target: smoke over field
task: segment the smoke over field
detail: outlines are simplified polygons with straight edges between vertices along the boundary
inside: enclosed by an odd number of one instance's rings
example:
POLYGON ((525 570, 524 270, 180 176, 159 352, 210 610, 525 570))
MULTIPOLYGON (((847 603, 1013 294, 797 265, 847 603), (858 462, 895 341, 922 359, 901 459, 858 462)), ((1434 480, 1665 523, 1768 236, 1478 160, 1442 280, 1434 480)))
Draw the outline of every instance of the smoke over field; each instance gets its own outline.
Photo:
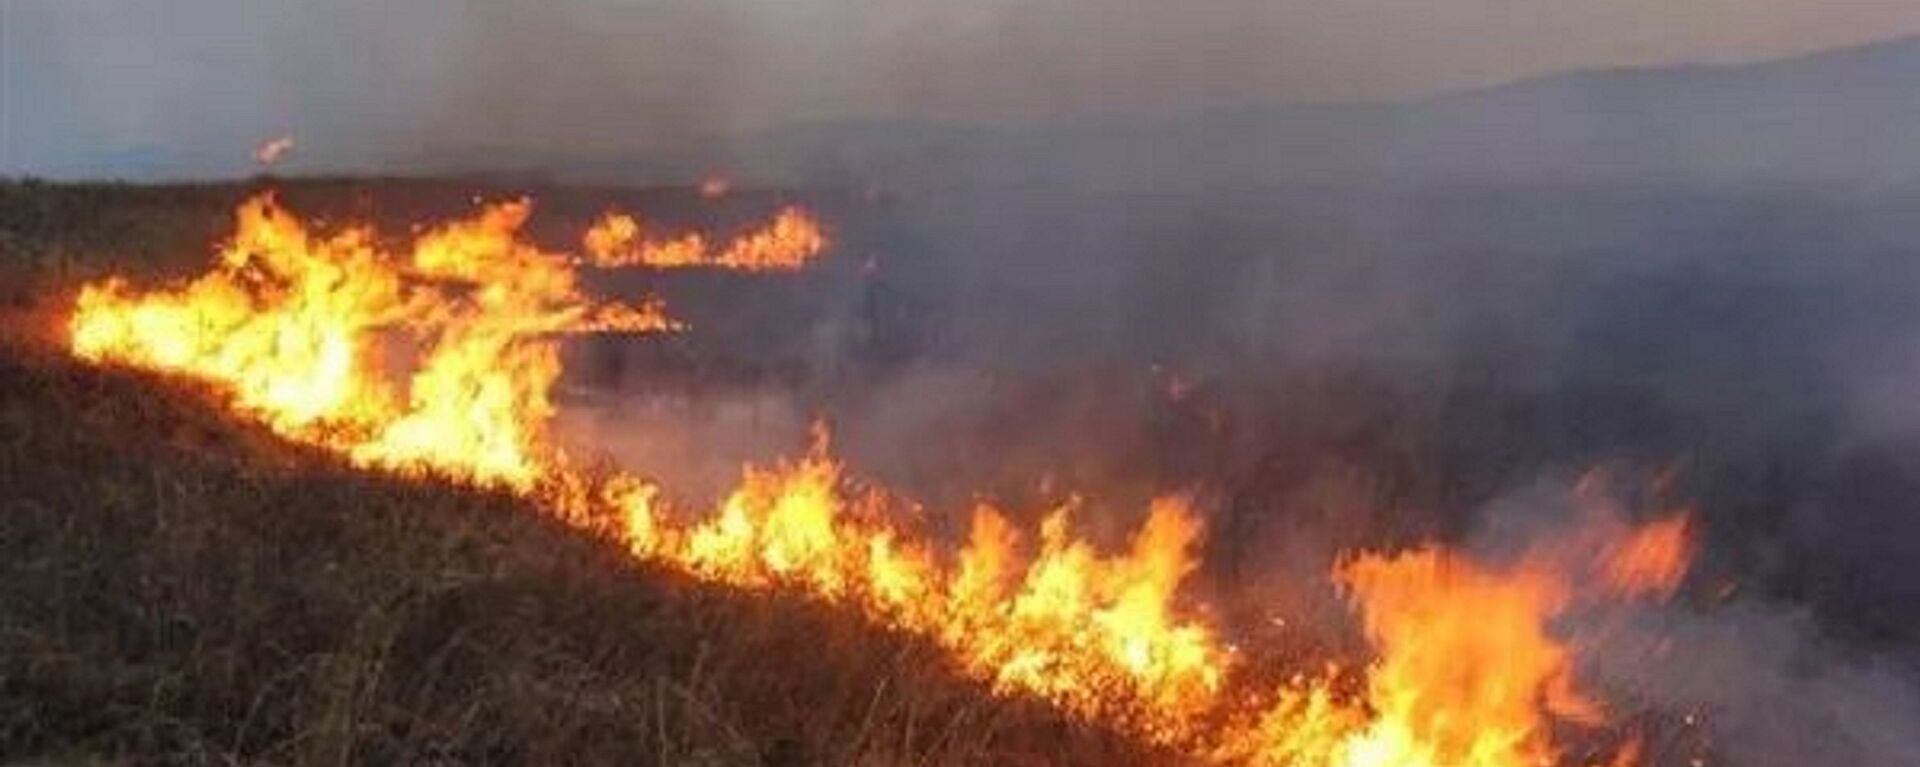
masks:
POLYGON ((699 3, 281 7, 219 0, 160 8, 0 2, 0 513, 0 754, 34 760, 145 763, 1179 764, 1272 767, 1672 767, 1920 764, 1920 228, 1920 147, 1904 127, 1919 113, 1920 16, 1902 4, 1648 3, 1209 3, 1125 12, 1082 4, 699 3))
MULTIPOLYGON (((959 653, 961 672, 1004 694, 1031 695, 1159 746, 1232 763, 1337 764, 1373 747, 1443 757, 1503 731, 1513 758, 1605 758, 1659 765, 1705 758, 1740 764, 1904 764, 1916 747, 1914 631, 1902 525, 1907 429, 1884 396, 1899 350, 1879 333, 1908 321, 1894 271, 1870 245, 1834 250, 1831 238, 1775 238, 1736 253, 1714 244, 1725 226, 1841 202, 1824 189, 1386 192, 1317 186, 1228 200, 945 190, 929 200, 882 193, 650 192, 391 180, 184 189, 9 187, 10 216, 36 260, 11 298, 58 339, 60 314, 47 300, 111 270, 160 286, 200 270, 190 260, 130 262, 110 244, 132 238, 170 255, 221 242, 268 255, 285 234, 224 234, 229 207, 265 190, 301 220, 371 223, 374 247, 489 254, 496 245, 426 244, 523 228, 528 247, 581 254, 579 291, 617 302, 577 313, 563 292, 499 298, 517 314, 467 313, 461 281, 490 284, 478 264, 411 286, 420 272, 397 272, 399 295, 352 311, 390 329, 383 353, 464 342, 499 348, 437 398, 309 432, 310 410, 282 410, 275 378, 210 366, 195 374, 234 379, 275 430, 373 467, 422 467, 527 494, 669 566, 752 590, 787 582, 959 653), (462 378, 500 368, 535 338, 554 338, 558 378, 514 383, 495 437, 440 431, 437 401, 464 402, 462 378), (820 222, 821 253, 772 272, 721 266, 787 210, 820 222), (1011 556, 1006 607, 963 608, 968 568, 1011 556), (1099 636, 1140 637, 1144 677, 1110 679, 1099 636), (535 201, 464 234, 429 223, 471 215, 473 190, 490 199, 535 201), (1080 573, 1089 605, 1040 609, 1047 569, 1080 573), (984 639, 997 631, 1065 653, 1035 666, 984 639), (1393 690, 1424 690, 1447 667, 1465 686, 1401 709, 1393 690), (1480 696, 1497 673, 1537 692, 1515 709, 1480 696), (1071 626, 1154 604, 1135 634, 1071 626), (1388 659, 1315 679, 1256 681, 1379 654, 1388 659), (621 256, 608 249, 609 210, 638 214, 621 256), (1446 635, 1455 602, 1497 634, 1446 635), (958 612, 927 615, 894 600, 943 592, 958 612), (861 540, 858 564, 828 554, 817 534, 861 540), (1441 712, 1491 718, 1467 732, 1433 728, 1441 712), (1470 661, 1519 652, 1513 642, 1540 643, 1539 663, 1470 661), (554 411, 540 438, 525 417, 543 396, 554 411), (714 266, 681 267, 693 231, 714 266), (869 509, 864 487, 900 498, 869 509), (815 523, 793 503, 827 502, 815 523)), ((92 350, 166 368, 154 319, 119 330, 73 330, 92 350)), ((125 283, 79 306, 137 305, 145 288, 125 283)), ((1846 220, 1849 238, 1896 237, 1891 224, 1846 220)), ((1898 199, 1879 199, 1854 217, 1894 216, 1898 199)), ((439 368, 402 360, 383 377, 439 368)), ((249 348, 214 338, 207 354, 249 348)))

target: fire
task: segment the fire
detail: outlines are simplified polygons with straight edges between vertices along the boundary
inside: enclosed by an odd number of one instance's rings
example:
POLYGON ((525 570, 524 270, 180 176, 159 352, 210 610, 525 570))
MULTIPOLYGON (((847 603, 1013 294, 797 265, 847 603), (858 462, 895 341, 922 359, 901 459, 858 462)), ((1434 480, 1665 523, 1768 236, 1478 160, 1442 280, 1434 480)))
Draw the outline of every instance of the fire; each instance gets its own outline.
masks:
POLYGON ((282 135, 263 142, 256 147, 253 154, 255 161, 262 166, 270 167, 276 164, 295 149, 295 141, 291 135, 282 135))
POLYGON ((1692 546, 1692 517, 1686 514, 1676 514, 1646 525, 1630 533, 1630 537, 1603 564, 1602 576, 1606 584, 1618 594, 1669 597, 1677 590, 1686 572, 1692 546))
POLYGON ((1567 586, 1546 572, 1526 568, 1508 573, 1492 572, 1449 552, 1426 548, 1391 558, 1363 555, 1340 570, 1340 581, 1355 593, 1369 638, 1380 648, 1382 659, 1369 673, 1368 690, 1378 718, 1343 746, 1348 763, 1356 765, 1500 765, 1549 764, 1556 757, 1547 734, 1545 713, 1582 723, 1595 723, 1601 718, 1595 704, 1575 692, 1569 650, 1548 635, 1543 621, 1561 613, 1570 598, 1567 586))
MULTIPOLYGON (((1549 631, 1549 624, 1580 601, 1599 602, 1657 592, 1619 589, 1605 583, 1582 590, 1576 575, 1592 565, 1610 573, 1627 563, 1646 581, 1676 584, 1687 568, 1687 543, 1673 531, 1687 529, 1690 521, 1683 514, 1627 532, 1625 540, 1601 541, 1599 549, 1571 555, 1561 541, 1535 547, 1515 565, 1493 568, 1455 552, 1429 546, 1390 556, 1366 552, 1341 563, 1334 575, 1360 613, 1365 634, 1380 656, 1366 671, 1364 699, 1344 702, 1326 683, 1302 684, 1283 692, 1262 718, 1235 734, 1221 754, 1260 765, 1327 765, 1339 767, 1516 767, 1559 764, 1566 757, 1551 735, 1558 726, 1595 727, 1608 721, 1604 706, 1579 690, 1573 671, 1573 648, 1549 631), (1647 550, 1670 544, 1676 546, 1649 557, 1647 550)), ((1627 740, 1609 761, 1619 767, 1638 764, 1639 743, 1627 740)))
MULTIPOLYGON (((487 205, 466 219, 426 229, 402 250, 385 249, 365 225, 316 235, 267 195, 240 206, 237 230, 206 273, 180 285, 144 291, 116 278, 83 287, 69 324, 72 353, 83 359, 173 372, 215 382, 231 393, 233 408, 293 440, 325 448, 370 469, 443 475, 510 489, 566 520, 614 537, 634 556, 738 588, 803 594, 856 611, 875 623, 924 637, 947 650, 956 668, 1004 693, 1037 696, 1071 713, 1219 763, 1321 767, 1532 767, 1564 758, 1553 736, 1560 727, 1599 725, 1607 712, 1575 683, 1574 649, 1552 631, 1553 620, 1585 601, 1670 595, 1687 566, 1691 527, 1679 517, 1617 535, 1577 558, 1552 547, 1499 567, 1438 547, 1348 556, 1331 576, 1353 606, 1375 655, 1356 685, 1337 672, 1296 675, 1278 690, 1250 689, 1229 641, 1182 589, 1196 567, 1203 525, 1188 499, 1154 500, 1126 547, 1108 552, 1073 532, 1079 500, 1052 509, 1031 535, 988 504, 974 508, 967 539, 949 551, 908 524, 919 508, 855 477, 831 452, 824 427, 803 456, 764 467, 746 467, 737 486, 710 510, 674 508, 660 487, 639 474, 591 472, 555 446, 547 427, 556 410, 549 394, 563 372, 558 343, 571 333, 668 333, 678 327, 655 298, 629 305, 591 298, 581 288, 582 265, 798 270, 826 247, 817 222, 795 208, 715 252, 699 234, 648 241, 633 218, 609 214, 582 237, 588 258, 543 251, 520 235, 533 207, 526 199, 487 205)), ((1615 763, 1635 760, 1629 744, 1615 763)))
POLYGON ((965 670, 1005 691, 1036 694, 1090 717, 1124 717, 1152 736, 1169 740, 1189 734, 1186 720, 1211 706, 1222 685, 1227 659, 1210 628, 1181 618, 1172 611, 1176 589, 1195 564, 1191 550, 1200 533, 1197 519, 1183 500, 1157 501, 1127 552, 1104 556, 1069 532, 1070 507, 1055 511, 1042 528, 1038 549, 1023 556, 1017 531, 999 512, 985 506, 975 510, 969 542, 948 562, 888 522, 883 495, 848 496, 844 471, 820 439, 804 459, 769 469, 748 468, 739 486, 710 517, 689 527, 675 527, 650 505, 634 506, 624 517, 632 547, 646 556, 670 562, 708 579, 746 587, 797 586, 825 600, 850 604, 884 625, 930 637, 950 650, 965 670))
POLYGON ((805 268, 823 252, 828 242, 817 220, 796 206, 781 209, 769 222, 757 229, 744 233, 715 250, 699 232, 663 239, 648 238, 640 221, 627 213, 609 212, 584 234, 582 244, 594 266, 605 268, 639 267, 656 268, 709 268, 752 272, 795 271, 805 268))
POLYGON ((543 429, 553 410, 548 393, 561 371, 555 335, 585 332, 656 332, 672 327, 657 301, 633 306, 595 302, 581 293, 568 257, 541 252, 517 236, 531 206, 524 200, 488 206, 470 219, 427 231, 405 255, 382 251, 369 228, 351 226, 329 237, 316 237, 268 195, 241 205, 236 236, 221 251, 212 271, 176 289, 140 294, 116 279, 82 288, 70 326, 72 349, 82 359, 123 363, 212 379, 232 388, 236 405, 288 437, 338 450, 362 465, 406 469, 429 468, 476 480, 529 488, 555 456, 543 429), (420 347, 421 363, 402 387, 377 368, 375 359, 383 342, 420 347))
MULTIPOLYGON (((1583 593, 1570 577, 1579 570, 1554 548, 1536 550, 1511 567, 1490 567, 1449 550, 1430 546, 1392 556, 1362 554, 1342 563, 1333 575, 1361 614, 1361 625, 1380 657, 1366 669, 1362 696, 1343 698, 1329 680, 1294 680, 1253 723, 1232 731, 1214 757, 1258 765, 1328 765, 1332 767, 1516 767, 1562 763, 1567 756, 1552 737, 1557 727, 1596 727, 1608 721, 1604 706, 1577 688, 1569 644, 1549 632, 1549 623, 1581 600, 1610 600, 1625 593, 1606 587, 1583 593)), ((1598 554, 1604 568, 1639 557, 1650 540, 1670 540, 1670 529, 1684 526, 1684 516, 1643 528, 1598 554)), ((1622 767, 1640 762, 1640 744, 1628 739, 1606 762, 1622 767)), ((1659 579, 1677 580, 1687 568, 1683 545, 1676 558, 1663 561, 1659 579)))

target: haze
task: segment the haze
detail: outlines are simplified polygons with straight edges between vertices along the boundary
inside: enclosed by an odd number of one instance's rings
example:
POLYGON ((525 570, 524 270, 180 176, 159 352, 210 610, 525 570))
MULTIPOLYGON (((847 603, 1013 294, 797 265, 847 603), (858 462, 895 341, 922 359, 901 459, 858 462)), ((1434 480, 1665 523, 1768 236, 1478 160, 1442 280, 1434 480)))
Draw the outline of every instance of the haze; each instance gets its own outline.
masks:
POLYGON ((1767 59, 1920 33, 1920 5, 1892 0, 1837 4, 1787 0, 1498 0, 1287 2, 1224 0, 1124 8, 1096 2, 859 2, 769 3, 704 0, 636 3, 334 2, 3 0, 0 173, 66 176, 220 175, 249 172, 248 151, 261 138, 290 131, 301 138, 301 170, 362 170, 449 147, 580 152, 632 151, 709 136, 852 118, 893 118, 1000 125, 1153 117, 1223 106, 1406 98, 1570 70, 1767 59))

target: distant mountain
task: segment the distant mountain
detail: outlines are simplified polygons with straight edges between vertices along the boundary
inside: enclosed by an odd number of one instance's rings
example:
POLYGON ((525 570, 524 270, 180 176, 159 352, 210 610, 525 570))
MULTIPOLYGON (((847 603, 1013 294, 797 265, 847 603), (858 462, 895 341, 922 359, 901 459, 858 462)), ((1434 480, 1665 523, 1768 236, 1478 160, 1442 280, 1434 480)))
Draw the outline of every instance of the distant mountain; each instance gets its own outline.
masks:
POLYGON ((559 175, 607 178, 639 173, 696 176, 710 171, 785 183, 985 184, 1066 184, 1117 189, 1243 186, 1349 179, 1594 181, 1671 179, 1678 182, 1815 181, 1898 183, 1920 180, 1920 38, 1761 63, 1581 72, 1401 103, 1289 105, 1212 111, 1165 120, 1006 129, 881 120, 817 124, 747 135, 642 160, 602 158, 566 163, 559 175))
MULTIPOLYGON (((900 188, 939 186, 1026 186, 1176 192, 1186 188, 1225 189, 1322 182, 1599 181, 1820 181, 1897 184, 1920 181, 1920 37, 1753 64, 1587 71, 1404 102, 1278 105, 1214 110, 1161 119, 1107 120, 1015 128, 879 118, 794 125, 681 146, 611 153, 429 144, 413 147, 330 148, 325 160, 296 152, 284 172, 369 170, 388 173, 502 173, 610 183, 686 183, 716 172, 754 183, 900 188)), ((55 177, 165 178, 255 171, 238 138, 220 140, 220 153, 146 145, 70 158, 39 171, 55 177)))
POLYGON ((1904 182, 1920 174, 1920 40, 1906 40, 1759 64, 1590 72, 1566 75, 1409 104, 1385 163, 1424 172, 1563 177, 1671 177, 1713 180, 1826 180, 1904 182))

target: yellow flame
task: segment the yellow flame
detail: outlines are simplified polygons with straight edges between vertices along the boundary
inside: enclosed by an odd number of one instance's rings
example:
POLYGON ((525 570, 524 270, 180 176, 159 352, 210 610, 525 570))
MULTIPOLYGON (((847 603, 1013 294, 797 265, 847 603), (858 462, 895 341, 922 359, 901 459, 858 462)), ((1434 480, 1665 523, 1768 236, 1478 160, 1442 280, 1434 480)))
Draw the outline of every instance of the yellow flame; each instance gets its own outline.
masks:
POLYGON ((1569 650, 1548 635, 1543 621, 1560 613, 1569 600, 1568 587, 1548 573, 1526 569, 1505 573, 1489 571, 1449 552, 1426 548, 1391 558, 1365 555, 1344 565, 1339 575, 1359 602, 1367 632, 1383 655, 1369 675, 1368 692, 1377 717, 1343 746, 1343 762, 1350 765, 1459 765, 1466 767, 1548 764, 1556 757, 1547 734, 1545 712, 1585 722, 1594 722, 1595 706, 1574 692, 1569 650))
POLYGON ((593 331, 653 332, 672 327, 656 301, 630 306, 595 302, 581 293, 568 257, 541 252, 517 236, 531 209, 525 200, 488 206, 471 218, 427 231, 404 256, 381 251, 367 228, 348 228, 330 237, 317 238, 267 195, 241 205, 237 232, 208 273, 177 289, 138 294, 117 278, 82 288, 70 326, 72 349, 82 359, 115 362, 195 375, 231 386, 237 406, 289 437, 339 450, 363 466, 430 468, 471 479, 528 489, 554 459, 544 428, 553 411, 548 392, 561 371, 555 334, 593 331), (373 364, 381 341, 419 346, 419 366, 402 386, 373 364))
MULTIPOLYGON (((317 237, 267 195, 240 206, 237 232, 205 274, 175 287, 142 292, 114 278, 83 287, 71 318, 71 349, 78 358, 176 372, 216 382, 231 391, 233 407, 291 439, 330 449, 363 466, 399 471, 426 470, 515 490, 570 522, 610 531, 633 555, 738 588, 796 590, 858 611, 877 623, 926 637, 947 650, 957 668, 1005 693, 1039 696, 1066 711, 1222 763, 1324 767, 1533 767, 1559 759, 1553 725, 1602 722, 1602 707, 1575 688, 1570 651, 1547 627, 1580 591, 1551 557, 1532 557, 1509 569, 1490 568, 1440 548, 1350 557, 1333 574, 1352 600, 1377 656, 1356 689, 1335 673, 1298 675, 1275 691, 1248 690, 1233 683, 1241 665, 1203 609, 1183 601, 1182 587, 1196 566, 1202 524, 1186 499, 1155 500, 1125 550, 1105 553, 1071 529, 1077 501, 1052 510, 1031 540, 994 507, 975 508, 966 542, 950 554, 902 525, 899 502, 850 478, 820 432, 812 449, 794 460, 745 469, 739 485, 706 514, 669 509, 658 486, 636 475, 592 475, 568 459, 550 440, 551 389, 562 373, 557 339, 573 332, 668 332, 676 326, 654 299, 630 306, 588 298, 575 271, 581 264, 798 269, 826 247, 816 222, 795 208, 715 253, 698 233, 649 246, 635 220, 615 213, 583 236, 589 260, 542 251, 520 236, 532 206, 525 199, 486 206, 469 218, 426 230, 403 253, 383 250, 366 226, 317 237), (401 369, 378 363, 396 349, 412 361, 401 369)), ((1612 597, 1670 594, 1687 563, 1688 529, 1683 519, 1645 527, 1595 560, 1612 597)), ((1638 756, 1630 745, 1614 763, 1629 764, 1638 756)))
POLYGON ((782 208, 767 224, 736 237, 715 251, 699 232, 666 239, 649 239, 640 220, 626 213, 610 212, 600 219, 583 235, 582 244, 593 265, 603 268, 639 267, 658 268, 706 268, 753 272, 796 271, 807 267, 827 248, 827 238, 817 220, 797 207, 782 208))
MULTIPOLYGON (((1336 567, 1335 578, 1351 597, 1378 657, 1367 669, 1363 694, 1344 699, 1329 680, 1293 681, 1261 714, 1229 732, 1213 755, 1225 761, 1262 765, 1323 765, 1329 767, 1522 767, 1559 764, 1566 757, 1552 737, 1556 725, 1597 727, 1608 720, 1602 705, 1577 689, 1571 647, 1550 633, 1548 624, 1579 598, 1597 599, 1654 594, 1654 590, 1621 589, 1607 582, 1589 591, 1578 589, 1561 544, 1539 546, 1510 569, 1489 568, 1459 553, 1431 546, 1391 555, 1364 552, 1336 567)), ((1624 567, 1642 582, 1675 583, 1687 567, 1686 518, 1680 517, 1650 524, 1586 553, 1607 572, 1624 567)), ((1628 739, 1607 761, 1616 767, 1638 764, 1639 742, 1628 739)))

